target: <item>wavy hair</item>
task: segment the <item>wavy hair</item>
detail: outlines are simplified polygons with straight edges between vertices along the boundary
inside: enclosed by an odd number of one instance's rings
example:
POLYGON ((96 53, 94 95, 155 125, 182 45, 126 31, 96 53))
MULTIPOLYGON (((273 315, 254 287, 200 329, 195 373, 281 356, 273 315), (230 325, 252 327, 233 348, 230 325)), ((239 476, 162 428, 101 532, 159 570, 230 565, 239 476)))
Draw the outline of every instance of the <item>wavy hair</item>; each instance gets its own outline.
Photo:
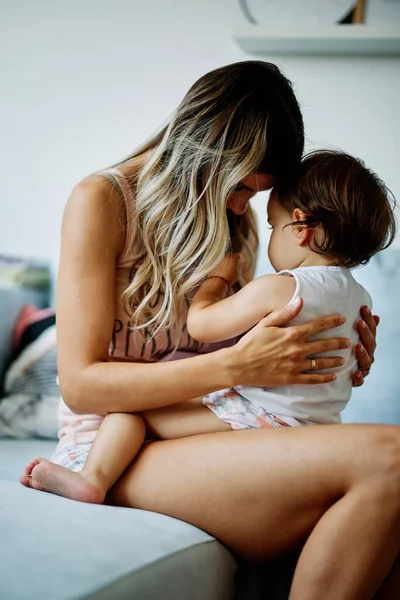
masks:
POLYGON ((316 150, 306 155, 301 162, 299 181, 290 189, 277 189, 277 199, 281 206, 291 215, 296 208, 301 209, 305 215, 304 220, 292 222, 289 226, 306 226, 313 230, 319 230, 319 235, 312 235, 309 245, 311 250, 331 260, 334 264, 349 268, 367 264, 376 253, 389 247, 396 235, 395 198, 384 182, 359 159, 337 150, 316 150))
POLYGON ((193 84, 163 129, 119 165, 151 149, 151 156, 137 175, 128 176, 129 183, 135 191, 135 205, 127 208, 126 232, 128 245, 135 265, 130 283, 122 297, 125 309, 132 319, 134 330, 146 328, 154 337, 161 329, 175 328, 178 347, 183 326, 182 315, 187 300, 229 250, 243 251, 245 268, 255 263, 255 257, 250 237, 258 241, 255 217, 251 208, 240 218, 225 208, 228 198, 240 181, 254 171, 275 175, 277 180, 294 178, 299 166, 304 144, 304 131, 301 113, 290 83, 275 65, 260 61, 244 61, 219 68, 205 75, 193 84))

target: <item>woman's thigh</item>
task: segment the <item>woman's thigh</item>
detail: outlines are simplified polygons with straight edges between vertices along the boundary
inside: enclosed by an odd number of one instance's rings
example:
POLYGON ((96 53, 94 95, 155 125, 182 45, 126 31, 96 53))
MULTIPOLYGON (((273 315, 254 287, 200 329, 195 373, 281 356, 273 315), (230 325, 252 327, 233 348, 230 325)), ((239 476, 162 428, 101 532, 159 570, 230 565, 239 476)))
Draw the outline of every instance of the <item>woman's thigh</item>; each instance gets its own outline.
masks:
POLYGON ((210 533, 244 557, 265 559, 300 547, 324 512, 353 486, 362 481, 364 490, 369 488, 363 484, 370 478, 372 490, 379 488, 379 478, 391 465, 391 456, 400 450, 400 427, 369 425, 325 425, 320 426, 274 429, 262 429, 202 434, 180 439, 148 443, 112 490, 109 497, 110 503, 154 511, 186 521, 210 533))

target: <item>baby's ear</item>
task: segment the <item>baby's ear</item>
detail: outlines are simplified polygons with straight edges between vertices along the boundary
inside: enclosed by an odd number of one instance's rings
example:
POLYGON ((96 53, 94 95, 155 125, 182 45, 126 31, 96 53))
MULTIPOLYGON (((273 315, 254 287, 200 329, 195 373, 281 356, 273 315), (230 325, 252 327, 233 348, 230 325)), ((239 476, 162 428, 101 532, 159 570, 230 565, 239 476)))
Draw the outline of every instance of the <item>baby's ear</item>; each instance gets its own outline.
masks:
POLYGON ((296 243, 300 246, 304 246, 309 242, 312 235, 313 228, 307 223, 301 224, 301 222, 306 221, 307 217, 305 213, 300 209, 296 208, 293 212, 292 216, 293 222, 298 223, 293 225, 292 228, 296 243))

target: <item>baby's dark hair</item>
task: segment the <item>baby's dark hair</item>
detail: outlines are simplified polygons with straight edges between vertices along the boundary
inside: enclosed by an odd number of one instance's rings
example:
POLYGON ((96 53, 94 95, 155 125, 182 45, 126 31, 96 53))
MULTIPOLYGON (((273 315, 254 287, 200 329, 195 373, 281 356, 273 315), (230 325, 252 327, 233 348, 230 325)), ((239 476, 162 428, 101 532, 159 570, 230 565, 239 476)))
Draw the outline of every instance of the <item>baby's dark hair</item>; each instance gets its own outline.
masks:
POLYGON ((304 212, 306 219, 292 224, 306 224, 312 227, 321 226, 322 236, 313 236, 309 247, 317 253, 333 259, 335 264, 350 268, 367 263, 373 255, 386 248, 393 242, 396 232, 396 222, 394 214, 395 200, 392 193, 378 176, 366 167, 362 161, 339 151, 322 150, 310 153, 303 158, 300 169, 300 177, 295 185, 287 188, 281 185, 276 189, 278 202, 291 214, 297 208, 304 212))

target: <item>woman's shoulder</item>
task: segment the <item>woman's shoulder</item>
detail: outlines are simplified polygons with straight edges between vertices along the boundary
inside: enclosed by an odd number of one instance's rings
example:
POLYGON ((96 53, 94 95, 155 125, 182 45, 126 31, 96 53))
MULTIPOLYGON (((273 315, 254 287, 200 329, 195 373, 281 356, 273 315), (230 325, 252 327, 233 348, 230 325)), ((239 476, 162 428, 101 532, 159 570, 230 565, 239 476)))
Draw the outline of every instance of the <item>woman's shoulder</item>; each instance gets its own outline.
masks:
POLYGON ((119 194, 115 184, 112 179, 105 176, 110 170, 105 170, 88 175, 76 184, 73 189, 71 195, 78 196, 85 196, 92 201, 100 203, 103 202, 109 203, 114 201, 114 204, 119 194))
POLYGON ((91 174, 84 178, 75 187, 77 195, 83 194, 92 198, 94 202, 101 203, 105 203, 110 207, 121 213, 125 222, 126 217, 131 217, 136 198, 136 185, 139 172, 149 157, 149 153, 147 152, 123 162, 113 167, 109 167, 91 174))
POLYGON ((113 183, 98 173, 87 176, 77 183, 73 188, 67 201, 63 218, 63 231, 72 225, 75 230, 80 229, 84 233, 94 229, 93 234, 97 232, 115 244, 118 254, 123 252, 125 244, 125 231, 122 225, 125 221, 125 209, 119 193, 113 183))
POLYGON ((149 153, 144 153, 114 167, 110 167, 88 175, 75 185, 68 200, 65 212, 64 219, 68 219, 69 215, 75 224, 81 222, 86 228, 91 222, 98 232, 102 232, 113 246, 117 243, 118 254, 117 258, 118 262, 131 261, 131 248, 136 235, 135 216, 136 193, 134 184, 140 169, 148 158, 149 153))

